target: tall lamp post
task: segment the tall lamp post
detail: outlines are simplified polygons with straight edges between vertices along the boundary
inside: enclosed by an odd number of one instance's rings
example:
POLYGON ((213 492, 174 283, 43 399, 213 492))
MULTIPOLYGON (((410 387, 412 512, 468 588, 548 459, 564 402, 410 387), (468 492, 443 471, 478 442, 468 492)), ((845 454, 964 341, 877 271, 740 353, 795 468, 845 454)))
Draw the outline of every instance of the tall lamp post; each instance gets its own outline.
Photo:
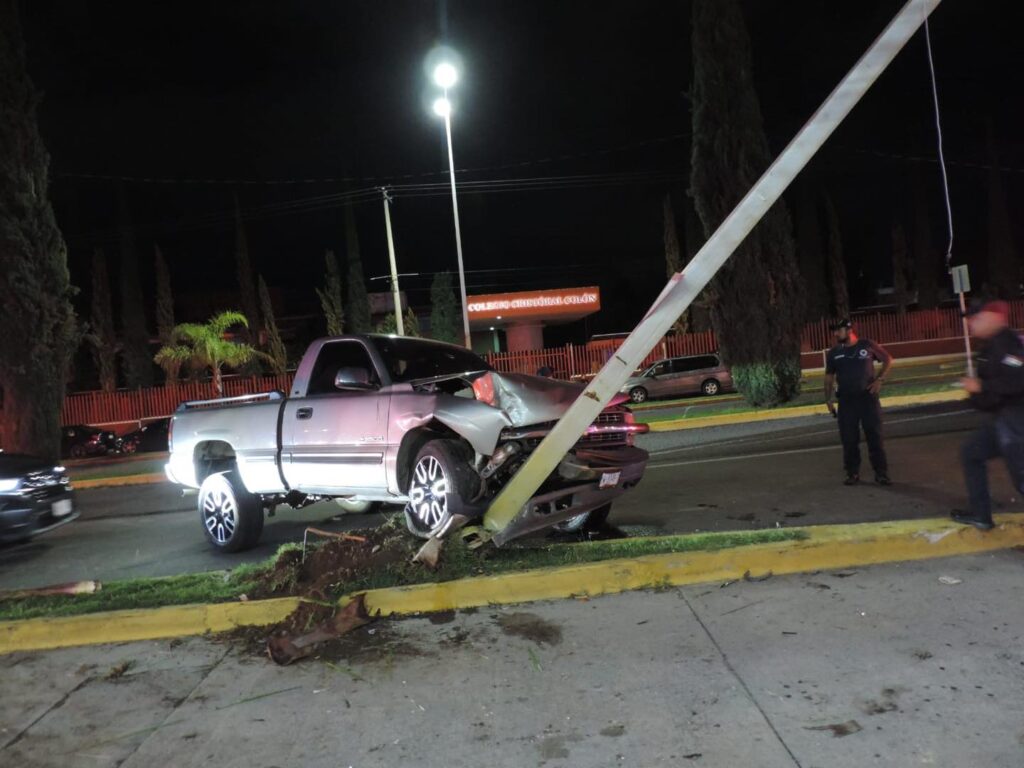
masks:
POLYGON ((444 119, 446 133, 454 220, 463 322, 464 343, 467 348, 471 348, 471 341, 464 267, 456 190, 451 127, 451 104, 447 96, 448 91, 458 80, 458 72, 453 64, 446 62, 437 64, 433 72, 433 78, 436 84, 443 89, 444 95, 433 102, 434 112, 444 119))

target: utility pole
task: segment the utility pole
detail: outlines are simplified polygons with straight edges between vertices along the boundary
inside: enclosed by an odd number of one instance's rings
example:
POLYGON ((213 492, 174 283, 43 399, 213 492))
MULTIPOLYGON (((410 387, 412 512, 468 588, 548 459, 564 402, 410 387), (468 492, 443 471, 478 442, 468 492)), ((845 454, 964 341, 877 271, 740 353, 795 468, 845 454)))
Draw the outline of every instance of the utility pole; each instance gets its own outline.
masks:
POLYGON ((499 545, 530 528, 531 510, 528 501, 620 388, 726 261, 880 75, 941 0, 909 0, 892 21, 682 271, 674 274, 642 320, 494 499, 483 518, 482 527, 467 531, 477 536, 477 544, 489 540, 499 545))
POLYGON ((471 335, 468 314, 468 305, 459 216, 457 200, 450 113, 450 105, 447 100, 447 89, 444 99, 447 106, 444 110, 443 116, 445 124, 449 164, 455 234, 458 262, 464 338, 464 344, 467 349, 472 349, 471 335))
POLYGON ((387 187, 380 187, 382 192, 388 249, 390 262, 390 280, 392 290, 397 333, 400 336, 404 336, 404 322, 402 313, 401 300, 398 278, 390 215, 390 207, 391 199, 387 187))

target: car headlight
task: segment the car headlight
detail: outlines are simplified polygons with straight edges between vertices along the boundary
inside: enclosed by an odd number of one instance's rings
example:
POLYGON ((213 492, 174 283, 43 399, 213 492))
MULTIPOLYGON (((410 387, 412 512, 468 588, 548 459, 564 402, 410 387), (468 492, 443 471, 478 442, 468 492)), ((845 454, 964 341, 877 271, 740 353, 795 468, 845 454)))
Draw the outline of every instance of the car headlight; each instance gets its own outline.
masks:
POLYGON ((9 493, 17 490, 21 482, 21 478, 0 478, 0 493, 9 493))

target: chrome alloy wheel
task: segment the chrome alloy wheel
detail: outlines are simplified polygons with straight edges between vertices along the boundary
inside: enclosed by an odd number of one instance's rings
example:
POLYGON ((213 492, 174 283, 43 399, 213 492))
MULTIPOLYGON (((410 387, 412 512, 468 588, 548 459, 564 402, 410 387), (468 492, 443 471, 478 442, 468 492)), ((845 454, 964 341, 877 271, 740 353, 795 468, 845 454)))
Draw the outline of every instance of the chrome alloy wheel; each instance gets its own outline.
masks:
POLYGON ((206 489, 202 500, 203 522, 212 539, 219 545, 223 546, 232 538, 238 522, 238 512, 235 498, 232 494, 219 487, 206 489))
POLYGON ((426 529, 433 531, 447 521, 448 513, 448 496, 450 488, 449 480, 440 461, 432 455, 422 457, 416 464, 409 490, 409 504, 414 515, 426 529))

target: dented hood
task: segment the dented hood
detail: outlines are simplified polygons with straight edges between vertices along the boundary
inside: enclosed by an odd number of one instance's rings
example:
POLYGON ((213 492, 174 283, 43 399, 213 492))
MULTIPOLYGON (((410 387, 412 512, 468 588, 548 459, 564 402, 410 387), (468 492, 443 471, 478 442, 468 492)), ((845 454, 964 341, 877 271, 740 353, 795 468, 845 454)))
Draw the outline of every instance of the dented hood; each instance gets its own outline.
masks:
MULTIPOLYGON (((526 374, 491 372, 473 383, 477 398, 502 410, 509 418, 513 426, 524 426, 554 421, 560 418, 585 389, 585 385, 526 374)), ((617 402, 621 402, 626 398, 619 398, 617 402)))

